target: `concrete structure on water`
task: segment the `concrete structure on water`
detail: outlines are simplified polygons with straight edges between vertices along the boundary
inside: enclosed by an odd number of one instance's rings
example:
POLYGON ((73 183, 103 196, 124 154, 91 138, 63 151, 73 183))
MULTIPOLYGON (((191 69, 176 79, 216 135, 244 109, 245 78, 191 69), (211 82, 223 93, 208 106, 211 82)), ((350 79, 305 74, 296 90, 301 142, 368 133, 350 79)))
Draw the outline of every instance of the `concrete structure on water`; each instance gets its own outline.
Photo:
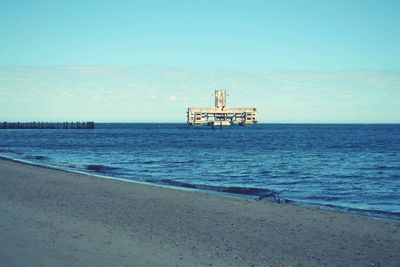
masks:
POLYGON ((87 121, 89 122, 61 122, 63 123, 57 122, 0 122, 0 129, 95 129, 95 125, 94 122, 93 122, 87 121))
POLYGON ((189 107, 187 111, 187 122, 189 125, 200 126, 204 125, 219 126, 230 126, 237 122, 240 125, 250 126, 257 123, 257 108, 227 108, 226 103, 226 90, 215 90, 215 108, 203 108, 189 107))

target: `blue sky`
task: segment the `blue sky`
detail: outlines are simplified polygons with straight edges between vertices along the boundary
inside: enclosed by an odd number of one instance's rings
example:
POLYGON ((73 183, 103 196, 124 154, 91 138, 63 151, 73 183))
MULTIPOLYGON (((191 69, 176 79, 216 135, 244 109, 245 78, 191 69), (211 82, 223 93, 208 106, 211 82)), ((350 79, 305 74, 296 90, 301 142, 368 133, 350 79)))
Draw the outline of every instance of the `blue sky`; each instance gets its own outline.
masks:
POLYGON ((184 122, 186 106, 213 106, 212 91, 222 87, 228 90, 230 107, 255 106, 260 109, 260 122, 400 122, 400 1, 265 1, 45 1, 15 1, 0 2, 0 120, 70 120, 184 122), (142 111, 160 111, 149 116, 142 111))

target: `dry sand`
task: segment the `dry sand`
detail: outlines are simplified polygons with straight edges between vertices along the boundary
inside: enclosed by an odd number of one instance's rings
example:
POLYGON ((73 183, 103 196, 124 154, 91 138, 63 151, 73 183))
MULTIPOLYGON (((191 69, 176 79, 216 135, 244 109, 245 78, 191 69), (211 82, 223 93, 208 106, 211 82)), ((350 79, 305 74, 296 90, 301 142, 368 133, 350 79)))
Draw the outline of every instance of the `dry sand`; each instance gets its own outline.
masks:
POLYGON ((233 198, 198 192, 192 192, 106 179, 33 166, 0 159, 0 266, 7 266, 400 266, 400 222, 390 221, 294 206, 233 198))

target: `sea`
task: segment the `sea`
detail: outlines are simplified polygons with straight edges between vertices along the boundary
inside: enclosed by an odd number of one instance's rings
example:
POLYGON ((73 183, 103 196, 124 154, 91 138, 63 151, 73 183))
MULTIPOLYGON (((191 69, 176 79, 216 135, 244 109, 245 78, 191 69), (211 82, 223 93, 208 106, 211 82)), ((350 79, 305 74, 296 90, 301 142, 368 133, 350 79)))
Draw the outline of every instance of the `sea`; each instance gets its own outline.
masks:
POLYGON ((0 130, 0 156, 43 166, 57 168, 68 171, 92 174, 108 178, 115 178, 190 190, 198 190, 238 197, 308 206, 389 219, 400 220, 400 124, 260 124, 250 127, 233 126, 229 127, 193 127, 185 124, 159 123, 98 123, 95 130, 34 129, 30 130, 0 130))

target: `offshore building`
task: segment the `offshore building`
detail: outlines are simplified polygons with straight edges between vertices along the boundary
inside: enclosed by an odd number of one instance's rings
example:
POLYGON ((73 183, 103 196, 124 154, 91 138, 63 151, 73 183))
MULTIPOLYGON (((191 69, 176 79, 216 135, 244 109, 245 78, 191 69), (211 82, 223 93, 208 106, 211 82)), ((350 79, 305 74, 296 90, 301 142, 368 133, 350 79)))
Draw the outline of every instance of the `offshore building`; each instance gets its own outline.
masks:
POLYGON ((189 125, 200 126, 204 125, 219 126, 230 126, 236 123, 240 125, 251 126, 257 123, 257 108, 228 108, 226 104, 226 90, 215 90, 215 104, 214 108, 205 108, 189 107, 187 111, 187 122, 189 125))

